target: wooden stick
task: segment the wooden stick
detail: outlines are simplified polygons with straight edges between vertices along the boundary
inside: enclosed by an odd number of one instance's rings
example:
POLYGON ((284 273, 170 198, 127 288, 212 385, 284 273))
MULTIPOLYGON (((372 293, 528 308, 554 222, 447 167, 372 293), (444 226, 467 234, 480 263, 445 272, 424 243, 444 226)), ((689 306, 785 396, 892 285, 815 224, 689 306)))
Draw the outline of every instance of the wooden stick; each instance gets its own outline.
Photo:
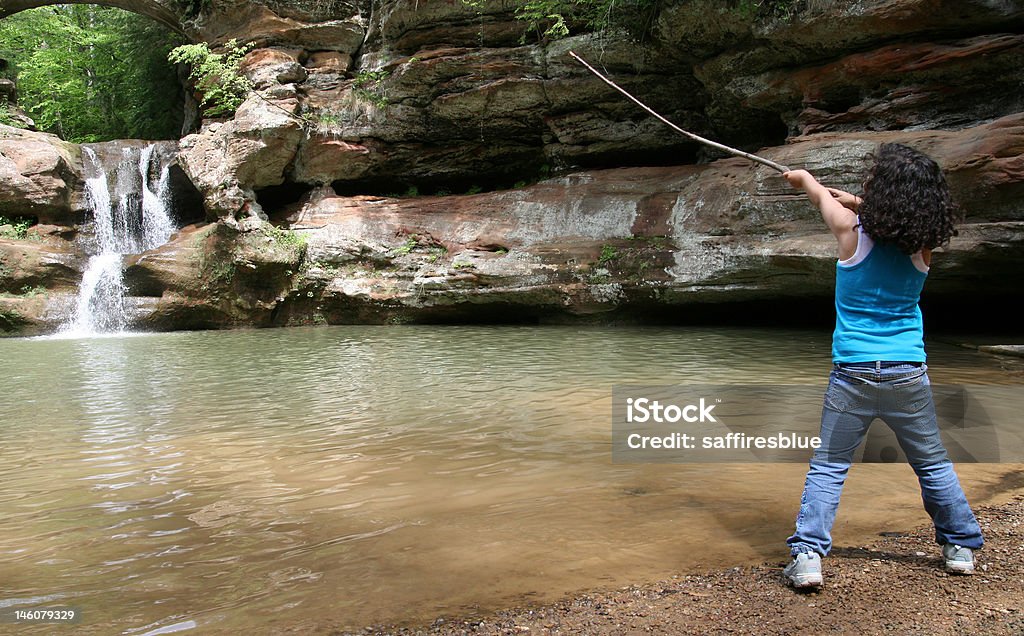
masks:
POLYGON ((571 50, 569 54, 602 80, 634 102, 649 113, 678 132, 692 140, 740 157, 768 166, 780 172, 789 172, 789 168, 765 158, 718 143, 682 129, 653 110, 631 94, 603 75, 571 50))

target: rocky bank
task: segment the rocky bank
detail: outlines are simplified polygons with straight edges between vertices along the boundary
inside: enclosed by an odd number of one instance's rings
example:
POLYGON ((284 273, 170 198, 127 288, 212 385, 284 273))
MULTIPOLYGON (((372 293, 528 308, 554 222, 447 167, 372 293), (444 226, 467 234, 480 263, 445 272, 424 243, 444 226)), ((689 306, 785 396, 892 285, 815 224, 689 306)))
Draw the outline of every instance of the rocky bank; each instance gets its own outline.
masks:
MULTIPOLYGON (((328 1, 126 2, 118 5, 148 14, 197 40, 217 45, 235 37, 254 46, 243 67, 257 88, 230 120, 208 120, 179 143, 178 217, 185 226, 166 246, 125 260, 126 279, 141 328, 169 329, 355 322, 680 319, 726 303, 812 302, 828 306, 835 249, 813 209, 772 170, 741 160, 718 158, 650 118, 566 55, 574 50, 684 128, 813 172, 827 185, 857 191, 871 149, 884 140, 909 143, 940 161, 968 217, 960 235, 936 258, 926 294, 950 307, 989 307, 1021 289, 1012 273, 1024 259, 1024 0, 885 0, 758 3, 678 0, 643 6, 649 20, 642 32, 611 29, 549 41, 516 15, 516 2, 328 1)), ((48 135, 0 127, 0 215, 38 223, 20 237, 8 231, 0 241, 0 328, 21 333, 51 331, 65 310, 85 258, 79 235, 88 234, 80 148, 48 135)), ((6 11, 48 3, 5 3, 6 11)))
MULTIPOLYGON (((371 626, 358 633, 379 636, 558 634, 614 635, 647 633, 688 635, 729 634, 781 635, 797 633, 876 634, 914 634, 970 636, 1015 636, 1024 631, 1024 550, 1021 546, 1024 499, 1019 497, 1007 503, 978 509, 978 517, 986 536, 986 547, 977 553, 978 570, 974 576, 960 577, 942 572, 931 526, 879 538, 867 545, 837 547, 823 563, 825 586, 813 592, 797 592, 787 587, 780 572, 786 561, 675 577, 669 580, 610 590, 597 590, 543 606, 525 606, 501 612, 442 617, 425 626, 371 626)), ((306 625, 293 631, 329 631, 330 625, 306 625)))

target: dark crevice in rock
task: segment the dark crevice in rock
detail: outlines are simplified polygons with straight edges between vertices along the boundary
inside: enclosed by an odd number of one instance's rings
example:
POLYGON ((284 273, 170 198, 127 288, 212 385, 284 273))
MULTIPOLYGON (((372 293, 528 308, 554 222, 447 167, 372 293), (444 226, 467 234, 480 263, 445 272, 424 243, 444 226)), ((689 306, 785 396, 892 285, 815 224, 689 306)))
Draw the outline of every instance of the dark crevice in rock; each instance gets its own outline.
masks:
POLYGON ((393 197, 426 195, 443 196, 458 194, 472 194, 512 189, 526 186, 550 176, 550 165, 542 164, 531 174, 519 173, 511 175, 482 174, 475 177, 459 177, 428 179, 374 178, 357 181, 336 181, 332 183, 333 190, 339 196, 349 196, 368 195, 393 197))
POLYGON ((970 295, 928 294, 926 285, 926 291, 920 303, 925 322, 925 333, 932 333, 939 331, 946 333, 999 334, 1020 334, 1020 324, 1019 315, 1005 311, 1007 296, 1020 294, 1019 287, 1014 294, 1000 294, 979 288, 979 293, 970 295))
MULTIPOLYGON (((428 310, 409 318, 407 322, 445 324, 450 323, 589 323, 611 325, 681 325, 747 328, 751 327, 831 329, 835 321, 834 301, 830 296, 692 304, 682 307, 639 301, 624 304, 613 310, 591 314, 578 314, 545 310, 539 307, 508 305, 487 308, 469 303, 428 310)), ((968 333, 975 335, 1019 334, 1019 321, 1008 312, 1000 312, 999 308, 1005 305, 1005 297, 987 294, 970 297, 927 296, 920 301, 928 333, 940 332, 945 334, 968 333)))
MULTIPOLYGON (((792 326, 819 328, 829 328, 834 325, 835 316, 833 299, 829 297, 808 299, 790 299, 774 301, 756 301, 690 306, 683 311, 663 307, 649 315, 653 322, 718 325, 787 327, 792 326)), ((999 310, 1005 303, 1005 297, 984 293, 968 298, 962 296, 930 295, 926 293, 921 302, 927 332, 987 334, 1019 333, 1019 319, 999 310)))
POLYGON ((179 228, 203 220, 205 216, 202 195, 179 165, 174 164, 169 169, 170 186, 172 195, 172 217, 179 228))
POLYGON ((300 202, 315 187, 311 185, 291 182, 286 182, 280 185, 263 188, 255 191, 257 201, 265 213, 271 216, 286 210, 300 202))

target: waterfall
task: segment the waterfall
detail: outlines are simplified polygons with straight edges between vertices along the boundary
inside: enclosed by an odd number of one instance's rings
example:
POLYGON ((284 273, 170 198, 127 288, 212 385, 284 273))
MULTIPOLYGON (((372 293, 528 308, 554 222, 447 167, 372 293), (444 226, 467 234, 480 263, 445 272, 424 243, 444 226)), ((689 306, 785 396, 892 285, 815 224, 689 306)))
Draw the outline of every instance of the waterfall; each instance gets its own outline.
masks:
POLYGON ((123 256, 137 254, 166 243, 176 228, 170 214, 170 195, 169 162, 163 161, 157 182, 151 185, 150 166, 156 156, 156 145, 141 148, 122 147, 120 160, 111 176, 93 148, 82 146, 86 172, 85 196, 93 215, 94 237, 87 250, 90 255, 79 290, 76 307, 70 319, 60 330, 61 335, 81 336, 124 331, 130 323, 129 305, 123 280, 123 256))

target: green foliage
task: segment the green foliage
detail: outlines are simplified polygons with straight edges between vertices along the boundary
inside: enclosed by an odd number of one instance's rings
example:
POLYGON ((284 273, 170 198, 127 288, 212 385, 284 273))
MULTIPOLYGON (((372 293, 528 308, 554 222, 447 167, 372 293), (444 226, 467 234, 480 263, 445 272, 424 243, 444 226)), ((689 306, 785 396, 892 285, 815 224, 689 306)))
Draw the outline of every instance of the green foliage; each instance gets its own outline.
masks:
POLYGON ((382 69, 380 70, 372 71, 364 70, 359 72, 354 80, 354 84, 359 87, 363 87, 376 84, 389 76, 389 71, 382 69))
POLYGON ((321 111, 314 116, 313 120, 316 127, 321 130, 327 129, 328 130, 340 126, 343 120, 340 114, 326 111, 321 111))
POLYGON ((409 254, 412 250, 418 246, 418 237, 414 235, 408 238, 404 244, 392 250, 391 250, 390 256, 399 256, 409 254))
POLYGON ((19 218, 9 219, 0 215, 0 237, 20 240, 27 238, 27 231, 33 224, 32 219, 19 218))
POLYGON ((650 27, 659 7, 659 0, 526 0, 516 11, 516 18, 529 22, 530 30, 541 38, 556 39, 575 34, 613 29, 624 29, 640 38, 650 27))
POLYGON ((281 246, 286 248, 303 250, 305 248, 308 238, 306 234, 299 232, 276 227, 268 224, 264 224, 261 229, 262 233, 271 238, 281 246))
POLYGON ((234 262, 228 261, 211 261, 205 269, 207 276, 211 283, 228 283, 233 279, 236 273, 236 266, 234 262))
POLYGON ((0 124, 1 124, 17 128, 26 128, 25 124, 13 116, 10 110, 10 106, 6 99, 0 101, 0 124))
POLYGON ((604 265, 618 257, 618 251, 614 248, 616 247, 606 244, 602 246, 600 257, 598 261, 599 265, 604 265))
POLYGON ((0 57, 10 61, 18 81, 19 103, 39 128, 74 142, 90 142, 119 138, 175 139, 180 131, 183 115, 180 86, 175 70, 166 64, 166 53, 182 42, 181 36, 147 18, 118 9, 87 5, 58 5, 19 12, 0 21, 0 57))
POLYGON ((354 87, 353 92, 357 97, 383 108, 389 103, 381 83, 390 75, 389 71, 381 69, 382 70, 370 71, 364 70, 359 72, 356 76, 353 82, 354 87))
POLYGON ((209 116, 231 116, 242 103, 253 87, 252 82, 240 72, 240 64, 247 52, 251 49, 251 45, 239 45, 234 38, 226 43, 224 53, 216 53, 211 51, 207 43, 188 44, 177 47, 170 52, 167 59, 173 63, 183 63, 190 66, 190 76, 196 87, 202 94, 202 105, 209 116))
POLYGON ((447 252, 447 248, 442 245, 436 245, 438 246, 433 246, 428 249, 429 255, 427 261, 432 263, 436 262, 443 257, 447 252))
POLYGON ((0 330, 7 331, 14 331, 23 325, 27 322, 23 316, 18 312, 16 310, 0 307, 0 330))
POLYGON ((788 19, 802 11, 822 12, 829 9, 835 4, 835 0, 736 0, 736 11, 742 15, 751 19, 788 19))
POLYGON ((0 293, 0 296, 7 297, 16 297, 33 298, 37 296, 45 295, 47 291, 45 287, 41 286, 29 286, 27 285, 22 287, 21 292, 16 294, 7 292, 0 293))

